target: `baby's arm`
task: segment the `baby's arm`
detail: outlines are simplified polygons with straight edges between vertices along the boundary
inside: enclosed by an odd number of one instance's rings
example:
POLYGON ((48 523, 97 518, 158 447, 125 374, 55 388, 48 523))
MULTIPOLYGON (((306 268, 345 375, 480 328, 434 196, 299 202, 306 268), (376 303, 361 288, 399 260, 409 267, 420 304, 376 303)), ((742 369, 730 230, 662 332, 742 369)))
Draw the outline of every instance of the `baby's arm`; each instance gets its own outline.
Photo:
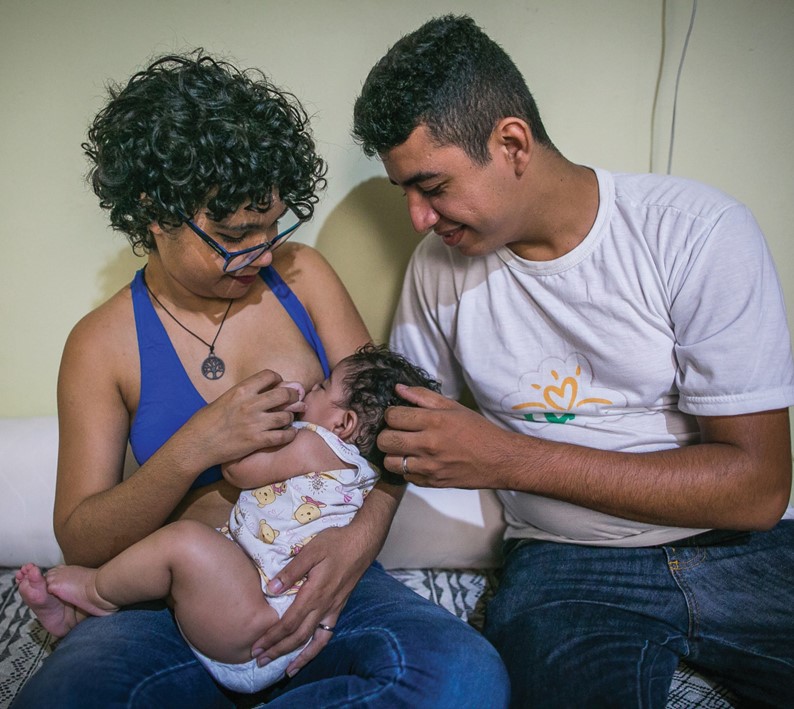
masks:
POLYGON ((280 447, 259 450, 241 459, 222 465, 223 477, 233 485, 242 489, 250 489, 284 481, 289 478, 313 472, 338 469, 349 466, 338 458, 320 435, 302 427, 294 439, 288 444, 280 447))

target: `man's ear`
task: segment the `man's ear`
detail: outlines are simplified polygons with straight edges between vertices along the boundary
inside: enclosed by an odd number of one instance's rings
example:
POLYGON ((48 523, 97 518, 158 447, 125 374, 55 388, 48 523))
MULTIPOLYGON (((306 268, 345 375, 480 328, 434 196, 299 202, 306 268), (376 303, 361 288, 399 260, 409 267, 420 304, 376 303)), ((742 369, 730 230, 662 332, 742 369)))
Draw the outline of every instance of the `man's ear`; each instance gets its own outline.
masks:
POLYGON ((517 176, 521 176, 527 168, 535 146, 535 142, 528 124, 522 119, 514 117, 505 117, 498 122, 492 134, 492 139, 495 143, 495 149, 503 154, 512 164, 517 176))
POLYGON ((356 412, 351 409, 346 409, 337 423, 334 427, 333 432, 344 441, 347 442, 354 436, 358 426, 358 417, 356 412))

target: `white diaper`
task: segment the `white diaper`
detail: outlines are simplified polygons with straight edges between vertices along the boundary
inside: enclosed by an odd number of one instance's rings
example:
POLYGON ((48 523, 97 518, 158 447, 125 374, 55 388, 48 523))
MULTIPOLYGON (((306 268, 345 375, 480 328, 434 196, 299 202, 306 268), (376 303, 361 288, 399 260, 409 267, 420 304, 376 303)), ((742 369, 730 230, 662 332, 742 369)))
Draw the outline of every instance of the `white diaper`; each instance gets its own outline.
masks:
POLYGON ((298 649, 286 655, 273 660, 263 667, 258 666, 256 659, 243 663, 223 663, 212 659, 203 654, 188 642, 194 654, 216 682, 233 691, 243 693, 255 693, 279 681, 285 676, 285 672, 290 662, 300 653, 303 648, 298 649))
MULTIPOLYGON (((177 620, 177 626, 186 642, 196 657, 217 683, 231 690, 242 693, 255 693, 281 680, 285 675, 286 670, 291 661, 301 652, 311 639, 303 646, 291 652, 274 660, 262 667, 257 665, 256 659, 242 663, 225 663, 209 658, 191 644, 183 632, 177 620)), ((281 618, 294 599, 294 596, 268 597, 269 603, 281 618)))

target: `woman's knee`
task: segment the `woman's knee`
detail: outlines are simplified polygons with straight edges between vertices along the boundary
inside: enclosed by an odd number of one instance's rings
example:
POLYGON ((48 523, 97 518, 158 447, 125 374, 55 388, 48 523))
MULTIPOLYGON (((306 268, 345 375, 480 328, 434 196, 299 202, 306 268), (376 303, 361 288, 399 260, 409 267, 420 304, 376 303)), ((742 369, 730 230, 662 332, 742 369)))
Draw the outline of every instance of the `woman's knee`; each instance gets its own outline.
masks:
POLYGON ((479 632, 464 622, 440 608, 434 608, 423 621, 416 626, 414 635, 406 640, 405 654, 409 669, 420 680, 427 677, 430 670, 430 681, 425 689, 427 695, 423 699, 425 705, 437 707, 507 707, 509 702, 510 690, 508 674, 502 658, 493 645, 479 632))

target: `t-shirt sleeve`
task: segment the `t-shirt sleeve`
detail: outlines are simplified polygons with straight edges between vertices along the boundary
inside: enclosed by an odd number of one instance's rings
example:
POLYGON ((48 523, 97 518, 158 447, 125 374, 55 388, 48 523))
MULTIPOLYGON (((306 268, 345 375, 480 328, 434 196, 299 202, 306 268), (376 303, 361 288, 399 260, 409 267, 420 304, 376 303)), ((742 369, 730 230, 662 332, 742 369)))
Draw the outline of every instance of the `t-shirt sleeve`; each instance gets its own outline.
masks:
POLYGON ((758 224, 748 209, 735 202, 719 214, 712 222, 700 224, 692 244, 680 251, 669 274, 672 318, 675 336, 675 352, 678 368, 679 408, 686 413, 705 416, 734 415, 784 408, 794 402, 794 368, 784 300, 772 258, 758 224))
POLYGON ((430 236, 418 246, 411 258, 405 276, 401 295, 393 322, 390 340, 390 347, 421 367, 441 382, 443 394, 457 400, 463 388, 463 377, 451 344, 454 340, 454 315, 458 302, 453 298, 441 299, 440 292, 452 290, 452 270, 444 252, 434 247, 430 236))

